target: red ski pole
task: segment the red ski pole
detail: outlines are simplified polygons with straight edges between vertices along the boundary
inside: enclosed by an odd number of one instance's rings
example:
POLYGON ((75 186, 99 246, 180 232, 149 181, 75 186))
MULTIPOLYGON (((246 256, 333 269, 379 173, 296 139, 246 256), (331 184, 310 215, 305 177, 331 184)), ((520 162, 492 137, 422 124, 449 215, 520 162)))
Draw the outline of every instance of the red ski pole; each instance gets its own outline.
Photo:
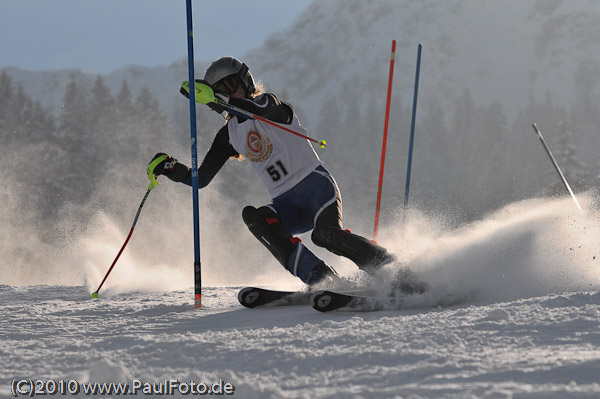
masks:
POLYGON ((98 293, 101 288, 117 262, 122 253, 129 241, 131 237, 137 222, 142 209, 152 189, 159 184, 154 175, 154 168, 161 162, 169 156, 163 155, 154 160, 148 167, 147 170, 148 176, 150 180, 150 183, 143 199, 138 209, 129 233, 124 243, 110 267, 96 291, 91 294, 92 298, 99 298, 98 293))
MULTIPOLYGON (((269 120, 261 117, 251 112, 242 109, 215 97, 213 89, 208 85, 201 82, 195 82, 195 96, 196 102, 203 104, 214 103, 224 107, 229 111, 248 119, 252 119, 260 121, 307 140, 318 144, 320 148, 324 148, 327 145, 326 140, 318 140, 286 127, 281 124, 269 120)), ((190 92, 189 83, 188 81, 184 81, 181 86, 183 88, 180 90, 188 96, 190 92)))

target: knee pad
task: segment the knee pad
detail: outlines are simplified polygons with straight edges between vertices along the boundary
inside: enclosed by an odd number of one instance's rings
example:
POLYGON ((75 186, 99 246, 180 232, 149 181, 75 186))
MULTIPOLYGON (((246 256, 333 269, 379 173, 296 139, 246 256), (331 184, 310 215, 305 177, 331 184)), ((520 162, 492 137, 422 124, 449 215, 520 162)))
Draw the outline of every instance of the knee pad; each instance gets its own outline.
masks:
POLYGON ((242 212, 242 217, 251 232, 272 254, 284 267, 289 256, 293 252, 298 240, 283 228, 280 218, 275 211, 268 207, 264 206, 257 209, 251 206, 246 206, 242 212))
POLYGON ((281 224, 279 217, 271 208, 265 206, 258 208, 258 209, 252 206, 246 206, 242 212, 242 217, 246 225, 252 230, 253 226, 260 224, 281 224))

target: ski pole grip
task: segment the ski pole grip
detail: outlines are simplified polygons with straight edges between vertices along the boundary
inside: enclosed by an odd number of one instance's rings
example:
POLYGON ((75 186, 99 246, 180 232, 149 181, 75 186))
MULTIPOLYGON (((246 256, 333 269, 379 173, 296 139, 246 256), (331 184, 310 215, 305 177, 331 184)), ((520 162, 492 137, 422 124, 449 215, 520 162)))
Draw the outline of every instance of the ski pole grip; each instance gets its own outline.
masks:
POLYGON ((195 82, 195 101, 202 104, 207 104, 213 102, 216 100, 213 89, 209 85, 199 82, 195 82))
POLYGON ((156 179, 154 172, 155 167, 169 157, 166 154, 162 155, 151 162, 148 166, 146 171, 148 177, 150 181, 150 183, 147 190, 151 190, 155 187, 160 184, 156 179))
MULTIPOLYGON (((208 85, 204 83, 200 82, 195 82, 195 101, 202 104, 206 104, 217 101, 216 100, 213 89, 208 85)), ((189 81, 184 81, 181 85, 181 90, 182 94, 185 90, 186 95, 189 96, 190 88, 189 81)))

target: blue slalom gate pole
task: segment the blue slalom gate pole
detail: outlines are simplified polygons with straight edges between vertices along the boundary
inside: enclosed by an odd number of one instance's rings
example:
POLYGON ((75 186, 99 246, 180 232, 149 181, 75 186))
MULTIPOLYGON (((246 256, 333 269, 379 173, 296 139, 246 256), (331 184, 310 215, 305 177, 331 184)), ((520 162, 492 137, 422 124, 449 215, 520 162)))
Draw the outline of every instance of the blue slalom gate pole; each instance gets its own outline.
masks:
POLYGON ((406 180, 404 202, 404 208, 406 209, 408 206, 410 185, 412 162, 412 158, 414 142, 415 126, 417 106, 418 90, 419 85, 420 69, 421 60, 422 44, 418 44, 418 49, 416 69, 413 101, 412 116, 410 136, 407 171, 406 180))
MULTIPOLYGON (((200 241, 199 216, 198 172, 197 149, 197 136, 196 119, 195 96, 195 90, 190 90, 189 97, 190 119, 191 149, 191 161, 193 196, 194 261, 194 279, 195 301, 195 307, 199 309, 202 305, 201 280, 200 241)), ((192 8, 192 0, 186 0, 187 28, 188 60, 189 82, 195 82, 194 71, 193 21, 192 8)))

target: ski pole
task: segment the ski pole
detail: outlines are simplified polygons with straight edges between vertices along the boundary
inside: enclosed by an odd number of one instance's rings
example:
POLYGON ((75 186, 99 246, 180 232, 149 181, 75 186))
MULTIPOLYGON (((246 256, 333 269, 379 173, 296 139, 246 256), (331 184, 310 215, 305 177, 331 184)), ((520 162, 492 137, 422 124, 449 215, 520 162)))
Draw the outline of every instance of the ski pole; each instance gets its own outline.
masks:
POLYGON ((375 218, 374 226, 373 241, 377 240, 380 211, 381 200, 385 161, 387 138, 389 122, 390 106, 392 90, 393 75, 393 71, 395 59, 396 40, 392 40, 392 45, 390 61, 386 106, 383 137, 382 144, 382 152, 381 157, 379 178, 377 194, 375 218))
POLYGON ((542 135, 535 122, 532 126, 544 148, 547 154, 552 162, 555 169, 561 179, 563 184, 568 192, 575 203, 580 212, 583 212, 582 208, 577 199, 575 195, 567 181, 558 164, 551 152, 542 135))
MULTIPOLYGON (((196 101, 202 104, 215 103, 225 108, 236 115, 249 119, 254 119, 278 128, 292 134, 315 143, 319 145, 320 148, 324 148, 327 144, 325 140, 317 140, 308 136, 286 127, 280 124, 261 117, 255 114, 228 103, 214 96, 214 90, 209 86, 200 82, 195 82, 195 93, 196 101)), ((190 93, 188 81, 184 81, 181 86, 186 93, 190 93)))
POLYGON ((98 293, 101 288, 109 275, 113 269, 115 265, 129 241, 131 237, 137 222, 142 209, 150 193, 153 188, 160 184, 156 179, 153 172, 155 167, 161 162, 165 160, 169 156, 165 155, 161 155, 148 165, 147 172, 150 183, 143 199, 138 209, 129 233, 124 243, 103 279, 96 291, 91 294, 92 298, 99 298, 98 293))

